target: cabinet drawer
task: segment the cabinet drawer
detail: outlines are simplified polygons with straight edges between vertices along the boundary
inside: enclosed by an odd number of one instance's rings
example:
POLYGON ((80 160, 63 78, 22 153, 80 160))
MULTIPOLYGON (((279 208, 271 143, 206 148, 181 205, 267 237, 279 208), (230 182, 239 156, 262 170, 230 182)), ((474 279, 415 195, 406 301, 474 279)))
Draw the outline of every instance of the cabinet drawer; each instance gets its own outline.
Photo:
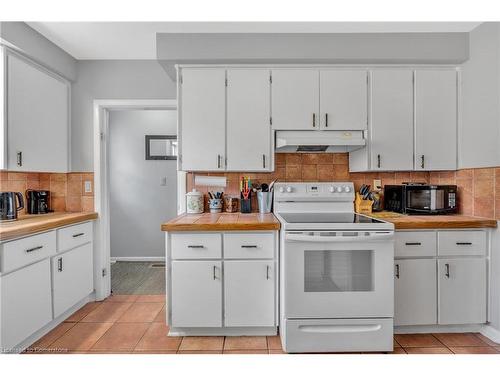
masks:
POLYGON ((486 255, 486 232, 480 231, 440 231, 438 234, 438 255, 441 256, 466 255, 486 255))
POLYGON ((62 252, 67 250, 81 245, 92 241, 92 222, 87 222, 85 223, 79 224, 59 229, 57 231, 58 248, 57 251, 62 252))
POLYGON ((171 239, 172 259, 197 259, 218 258, 222 258, 222 245, 221 234, 217 233, 181 233, 176 234, 172 234, 171 239))
POLYGON ((274 258, 274 233, 232 233, 230 234, 224 234, 224 259, 255 258, 270 259, 274 258))
POLYGON ((399 257, 432 256, 436 256, 436 233, 431 231, 417 232, 395 232, 395 256, 399 257))
POLYGON ((5 273, 32 263, 52 255, 56 253, 56 235, 55 231, 53 231, 27 237, 17 240, 5 243, 0 247, 1 261, 1 271, 5 273))

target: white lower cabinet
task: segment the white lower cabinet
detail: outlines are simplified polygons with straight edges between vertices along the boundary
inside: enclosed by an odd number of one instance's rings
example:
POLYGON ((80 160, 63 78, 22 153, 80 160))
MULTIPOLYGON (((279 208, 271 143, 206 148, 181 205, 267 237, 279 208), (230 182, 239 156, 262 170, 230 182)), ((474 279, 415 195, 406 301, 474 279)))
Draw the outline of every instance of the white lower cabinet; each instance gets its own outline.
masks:
POLYGON ((50 273, 50 265, 49 258, 36 263, 4 276, 0 277, 0 290, 1 296, 0 305, 1 327, 0 348, 7 349, 13 348, 52 320, 51 286, 50 273))
POLYGON ((274 261, 262 261, 225 261, 224 266, 225 326, 231 327, 258 326, 260 327, 271 326, 275 325, 275 282, 274 261))
POLYGON ((486 258, 461 258, 453 259, 438 259, 438 266, 439 307, 438 320, 438 324, 465 324, 482 323, 486 322, 486 299, 487 295, 486 286, 486 258))
POLYGON ((171 274, 171 297, 172 325, 178 327, 222 327, 222 261, 190 261, 172 261, 171 274))
POLYGON ((92 246, 90 242, 84 245, 52 258, 51 262, 53 285, 53 305, 55 318, 70 308, 92 292, 93 288, 93 267, 92 246))
POLYGON ((400 259, 395 261, 395 300, 394 323, 396 326, 405 325, 429 325, 437 323, 437 308, 436 263, 435 259, 400 259))

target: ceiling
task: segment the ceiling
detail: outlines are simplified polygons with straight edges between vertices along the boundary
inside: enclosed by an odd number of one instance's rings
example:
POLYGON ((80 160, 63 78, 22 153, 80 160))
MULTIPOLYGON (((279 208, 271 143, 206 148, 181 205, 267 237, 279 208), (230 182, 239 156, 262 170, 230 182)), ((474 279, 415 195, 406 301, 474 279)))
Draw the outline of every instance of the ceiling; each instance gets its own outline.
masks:
POLYGON ((479 22, 28 22, 26 23, 78 60, 97 59, 111 60, 116 59, 156 59, 156 33, 309 33, 416 33, 439 32, 469 32, 480 24, 479 22))

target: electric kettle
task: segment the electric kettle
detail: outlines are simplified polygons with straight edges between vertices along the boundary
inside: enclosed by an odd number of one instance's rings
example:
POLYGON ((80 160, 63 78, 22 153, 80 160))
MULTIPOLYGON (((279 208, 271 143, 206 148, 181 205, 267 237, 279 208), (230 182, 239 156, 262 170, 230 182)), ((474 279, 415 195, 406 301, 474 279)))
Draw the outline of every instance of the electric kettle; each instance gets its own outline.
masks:
POLYGON ((0 221, 8 221, 17 220, 17 211, 24 209, 24 202, 23 195, 19 192, 0 192, 0 221))

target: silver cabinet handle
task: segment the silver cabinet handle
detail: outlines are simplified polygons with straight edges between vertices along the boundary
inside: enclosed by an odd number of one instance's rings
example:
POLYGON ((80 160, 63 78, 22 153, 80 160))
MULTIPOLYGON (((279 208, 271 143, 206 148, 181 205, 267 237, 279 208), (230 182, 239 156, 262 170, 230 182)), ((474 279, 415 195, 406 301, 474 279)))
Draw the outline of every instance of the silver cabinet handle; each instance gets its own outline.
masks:
POLYGON ((259 246, 255 245, 241 245, 241 248, 256 248, 259 246))
POLYGON ((456 245, 461 246, 465 246, 463 245, 467 246, 471 246, 473 244, 470 242, 456 242, 456 245))
POLYGON ((380 168, 381 168, 381 156, 379 153, 377 156, 377 167, 380 168))
POLYGON ((81 233, 77 233, 72 235, 73 238, 79 237, 84 235, 84 234, 82 231, 81 233))
POLYGON ((312 118, 312 126, 315 127, 316 127, 316 115, 317 114, 313 113, 312 118))
POLYGON ((264 153, 262 156, 263 164, 263 168, 266 168, 266 157, 264 153))
POLYGON ((395 275, 398 280, 400 277, 400 266, 401 265, 397 264, 394 266, 396 267, 396 271, 395 275))
POLYGON ((270 278, 270 274, 269 276, 270 271, 270 267, 268 264, 266 267, 266 279, 269 280, 270 278))
POLYGON ((63 261, 62 257, 58 259, 58 272, 62 272, 63 270, 63 261))
POLYGON ((421 246, 421 242, 406 242, 405 245, 408 246, 421 246))
POLYGON ((423 155, 421 155, 421 168, 424 169, 425 165, 425 156, 423 155))
POLYGON ((213 269, 213 280, 216 280, 217 276, 216 278, 216 268, 217 268, 214 264, 213 269))
POLYGON ((221 155, 217 155, 217 168, 219 168, 220 170, 221 166, 221 155))
POLYGON ((325 127, 328 127, 328 113, 325 113, 325 127))
POLYGON ((41 246, 38 246, 31 248, 25 250, 26 253, 30 253, 41 249, 43 248, 43 245, 39 245, 41 246))
POLYGON ((195 249, 204 248, 204 246, 202 245, 189 245, 186 247, 195 249))
POLYGON ((20 151, 18 152, 17 153, 17 164, 18 166, 22 166, 22 152, 20 151))
POLYGON ((450 278, 450 266, 447 262, 445 265, 445 276, 448 278, 450 278))

